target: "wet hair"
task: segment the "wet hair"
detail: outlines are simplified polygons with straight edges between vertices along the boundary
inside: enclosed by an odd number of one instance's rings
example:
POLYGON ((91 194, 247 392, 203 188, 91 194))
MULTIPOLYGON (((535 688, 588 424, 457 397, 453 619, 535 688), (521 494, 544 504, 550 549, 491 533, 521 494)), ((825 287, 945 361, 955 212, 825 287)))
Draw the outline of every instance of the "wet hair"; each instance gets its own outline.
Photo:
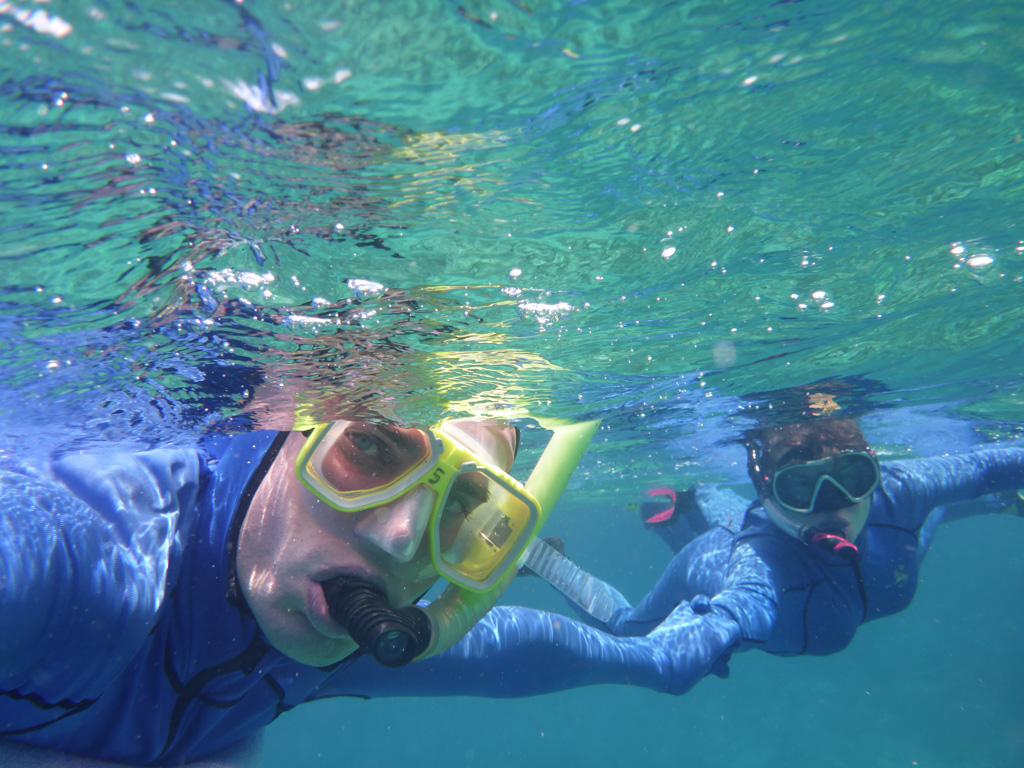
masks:
POLYGON ((867 442, 860 428, 854 420, 837 418, 813 419, 755 431, 746 438, 748 473, 758 492, 762 496, 767 493, 771 477, 787 454, 798 451, 802 461, 812 461, 841 451, 858 450, 867 450, 867 442))

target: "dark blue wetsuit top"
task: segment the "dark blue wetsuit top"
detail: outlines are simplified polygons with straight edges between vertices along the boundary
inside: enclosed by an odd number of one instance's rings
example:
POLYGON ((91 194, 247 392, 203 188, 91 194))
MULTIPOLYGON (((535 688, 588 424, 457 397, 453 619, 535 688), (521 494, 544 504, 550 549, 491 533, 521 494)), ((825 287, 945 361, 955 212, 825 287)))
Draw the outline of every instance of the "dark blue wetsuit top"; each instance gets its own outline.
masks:
POLYGON ((810 547, 775 528, 759 505, 753 507, 736 494, 711 488, 697 488, 691 512, 677 512, 668 529, 660 532, 678 553, 654 590, 637 607, 620 609, 609 622, 612 631, 625 635, 641 635, 658 625, 675 609, 672 624, 687 610, 732 621, 735 646, 729 647, 726 635, 714 638, 703 645, 706 653, 727 655, 729 650, 757 647, 778 655, 835 653, 850 644, 859 624, 901 611, 909 605, 917 585, 919 566, 946 505, 1024 487, 1024 448, 983 449, 964 455, 892 462, 882 465, 881 481, 873 497, 866 525, 856 540, 860 556, 852 563, 824 550, 810 547), (697 514, 710 525, 707 531, 695 537, 692 515, 697 514))
POLYGON ((233 438, 216 461, 195 450, 158 450, 144 453, 68 457, 56 463, 50 475, 0 471, 0 737, 98 759, 135 764, 175 764, 199 759, 250 736, 281 713, 305 701, 335 696, 442 695, 522 696, 596 683, 627 683, 680 693, 707 671, 675 657, 673 637, 616 638, 557 615, 513 607, 494 608, 457 646, 443 654, 398 670, 385 668, 359 653, 325 669, 302 665, 270 647, 235 588, 233 547, 248 502, 273 454, 276 433, 256 433, 233 438))

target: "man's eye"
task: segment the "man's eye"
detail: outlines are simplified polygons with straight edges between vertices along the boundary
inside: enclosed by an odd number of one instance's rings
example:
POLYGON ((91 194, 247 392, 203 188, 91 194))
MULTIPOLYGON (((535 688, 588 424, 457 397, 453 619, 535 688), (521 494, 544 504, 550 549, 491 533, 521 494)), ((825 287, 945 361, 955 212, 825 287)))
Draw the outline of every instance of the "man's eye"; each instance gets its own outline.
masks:
POLYGON ((376 440, 370 436, 365 434, 358 433, 351 436, 351 441, 355 448, 373 458, 380 458, 383 453, 383 446, 376 440))
POLYGON ((450 495, 446 501, 443 513, 446 517, 457 515, 468 518, 473 509, 480 503, 477 501, 465 500, 454 495, 450 495))

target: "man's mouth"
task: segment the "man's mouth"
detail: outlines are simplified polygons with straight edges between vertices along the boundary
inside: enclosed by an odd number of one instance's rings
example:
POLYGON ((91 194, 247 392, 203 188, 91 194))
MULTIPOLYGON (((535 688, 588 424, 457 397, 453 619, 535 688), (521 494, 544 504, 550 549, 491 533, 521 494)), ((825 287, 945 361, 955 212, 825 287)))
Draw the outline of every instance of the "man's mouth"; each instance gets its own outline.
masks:
POLYGON ((348 638, 348 633, 331 617, 322 582, 318 581, 310 581, 307 597, 307 616, 310 623, 317 632, 329 638, 335 639, 348 638))

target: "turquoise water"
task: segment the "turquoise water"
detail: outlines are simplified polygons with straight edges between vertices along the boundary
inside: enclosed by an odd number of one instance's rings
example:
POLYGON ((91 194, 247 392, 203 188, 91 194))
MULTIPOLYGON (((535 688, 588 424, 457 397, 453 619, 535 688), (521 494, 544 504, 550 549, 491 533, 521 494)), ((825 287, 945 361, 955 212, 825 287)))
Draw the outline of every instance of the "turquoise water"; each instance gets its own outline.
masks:
MULTIPOLYGON (((805 409, 808 393, 825 393, 862 422, 882 457, 936 453, 1024 435, 1024 207, 1024 7, 1014 2, 464 2, 207 2, 165 4, 0 3, 3 296, 0 300, 1 411, 5 453, 21 457, 114 443, 137 448, 290 421, 297 408, 320 419, 355 412, 425 422, 446 411, 603 417, 602 431, 550 527, 581 561, 638 599, 668 560, 627 507, 652 485, 743 481, 735 438, 751 425, 805 409)), ((332 702, 287 714, 270 731, 267 766, 357 762, 381 766, 407 756, 427 765, 618 764, 1006 766, 1024 764, 1024 672, 1020 659, 1024 528, 1001 518, 961 521, 940 532, 910 611, 863 628, 849 650, 825 659, 776 659, 754 652, 734 659, 730 680, 709 679, 680 700, 624 688, 587 689, 515 703, 463 700, 332 702)), ((516 583, 509 599, 558 608, 539 584, 516 583)))

